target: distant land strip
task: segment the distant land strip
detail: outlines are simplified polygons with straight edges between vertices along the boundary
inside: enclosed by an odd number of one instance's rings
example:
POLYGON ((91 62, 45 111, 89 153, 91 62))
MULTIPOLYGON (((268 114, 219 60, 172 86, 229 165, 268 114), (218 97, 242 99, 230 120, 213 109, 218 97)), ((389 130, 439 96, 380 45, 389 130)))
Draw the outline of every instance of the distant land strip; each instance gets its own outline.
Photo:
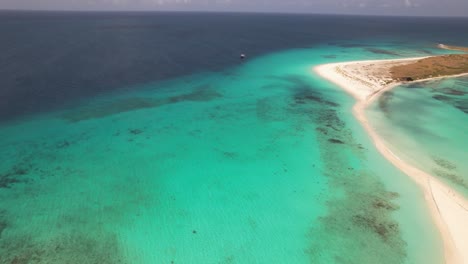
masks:
POLYGON ((468 52, 468 47, 456 46, 447 45, 443 44, 438 44, 438 47, 442 49, 453 50, 459 51, 468 52))

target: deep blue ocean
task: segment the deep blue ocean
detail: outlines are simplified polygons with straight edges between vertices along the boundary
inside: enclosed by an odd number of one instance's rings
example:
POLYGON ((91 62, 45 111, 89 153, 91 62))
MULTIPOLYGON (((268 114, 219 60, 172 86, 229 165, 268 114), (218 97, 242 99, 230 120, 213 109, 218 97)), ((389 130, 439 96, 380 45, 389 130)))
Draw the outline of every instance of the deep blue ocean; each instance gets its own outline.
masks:
MULTIPOLYGON (((0 264, 125 263, 134 264, 173 263, 382 263, 444 263, 442 240, 418 186, 381 156, 351 111, 355 99, 313 72, 318 64, 355 60, 405 58, 450 53, 437 48, 438 43, 468 46, 468 18, 432 18, 216 13, 122 13, 19 12, 2 11, 0 15, 0 264), (244 61, 238 57, 241 53, 248 55, 244 61)), ((397 125, 408 146, 424 145, 435 137, 426 137, 416 141, 406 136, 420 133, 406 113, 417 113, 415 106, 428 112, 428 101, 445 114, 418 120, 429 128, 438 127, 427 124, 446 121, 456 114, 451 122, 457 130, 466 128, 465 97, 466 79, 433 83, 432 92, 402 87, 372 108, 372 116, 382 121, 379 128, 387 132, 397 125), (404 98, 417 98, 417 105, 404 98)), ((464 153, 457 141, 441 142, 460 135, 447 126, 429 133, 437 133, 438 144, 430 147, 434 170, 444 179, 465 190, 463 168, 455 158, 445 153, 464 153), (442 144, 446 147, 443 153, 437 153, 442 144)))
POLYGON ((368 47, 372 53, 386 52, 372 46, 367 40, 387 41, 392 45, 401 45, 428 48, 439 42, 447 42, 454 45, 466 44, 467 18, 429 18, 308 15, 205 13, 112 13, 0 12, 0 97, 2 101, 0 108, 0 119, 4 120, 27 114, 50 110, 76 100, 141 84, 206 71, 220 71, 240 64, 239 55, 245 53, 252 58, 285 49, 312 48, 321 45, 336 45, 342 47, 368 47))

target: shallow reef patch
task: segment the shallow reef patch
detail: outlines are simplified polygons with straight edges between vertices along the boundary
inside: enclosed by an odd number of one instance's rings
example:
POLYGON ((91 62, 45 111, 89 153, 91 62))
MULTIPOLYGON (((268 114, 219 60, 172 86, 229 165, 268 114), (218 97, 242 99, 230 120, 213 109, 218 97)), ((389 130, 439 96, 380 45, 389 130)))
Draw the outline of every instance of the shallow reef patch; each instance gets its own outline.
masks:
POLYGON ((466 114, 468 114, 468 99, 457 99, 450 96, 438 94, 432 96, 433 99, 446 103, 452 106, 465 113, 466 114))
POLYGON ((0 240, 0 264, 18 264, 22 263, 35 264, 63 264, 84 263, 121 264, 128 263, 124 258, 119 245, 118 239, 114 234, 102 232, 94 235, 89 235, 94 232, 88 233, 77 233, 63 234, 51 239, 42 239, 28 235, 19 236, 11 235, 0 240))
POLYGON ((268 97, 266 98, 262 98, 257 100, 256 103, 255 108, 257 119, 263 121, 267 122, 278 121, 282 121, 286 118, 281 108, 275 103, 275 98, 272 98, 268 97))
POLYGON ((128 129, 129 133, 134 135, 138 135, 144 132, 142 129, 128 129))
POLYGON ((402 238, 399 225, 392 217, 392 213, 400 208, 394 200, 398 198, 398 193, 387 191, 376 175, 366 168, 366 150, 355 140, 351 130, 346 125, 339 115, 338 104, 330 104, 330 100, 323 94, 302 84, 294 87, 298 89, 291 89, 291 95, 289 109, 292 113, 301 116, 305 122, 316 124, 316 135, 322 163, 331 189, 340 190, 344 194, 332 198, 327 202, 328 208, 328 213, 320 218, 318 225, 312 226, 308 234, 309 243, 304 251, 309 255, 311 263, 402 263, 406 257, 406 244, 402 238))
POLYGON ((375 54, 380 54, 396 56, 400 56, 400 54, 396 52, 391 51, 383 49, 375 48, 364 48, 368 51, 375 54))
POLYGON ((462 96, 468 94, 468 92, 467 92, 453 88, 447 87, 443 87, 445 88, 438 89, 438 92, 440 92, 447 95, 460 96, 462 96))
POLYGON ((199 102, 210 101, 222 97, 222 94, 206 84, 195 88, 193 92, 172 96, 165 98, 155 98, 137 97, 121 99, 111 102, 98 104, 80 108, 69 112, 63 115, 62 118, 70 122, 76 122, 98 118, 102 118, 120 113, 150 108, 156 108, 165 105, 189 101, 194 102, 199 102))
POLYGON ((6 218, 6 214, 4 210, 0 210, 0 241, 2 237, 2 235, 5 229, 7 229, 8 225, 8 222, 6 218))
POLYGON ((405 84, 403 87, 409 89, 420 89, 424 88, 423 84, 422 86, 421 83, 416 82, 416 83, 405 84))
POLYGON ((378 106, 384 114, 388 117, 390 116, 389 104, 394 97, 394 93, 391 91, 385 91, 378 99, 378 106))
POLYGON ((25 176, 29 173, 32 168, 32 165, 28 163, 21 162, 12 166, 10 169, 3 173, 0 173, 0 189, 3 188, 10 188, 15 184, 23 182, 25 182, 28 180, 23 176, 25 176))
POLYGON ((435 156, 431 156, 432 160, 439 166, 445 169, 450 170, 454 170, 456 169, 456 165, 449 161, 439 157, 435 156))
POLYGON ((329 140, 328 138, 328 142, 335 144, 345 144, 345 142, 342 142, 344 141, 338 139, 330 138, 329 140))
POLYGON ((293 99, 296 104, 306 104, 314 102, 320 104, 324 104, 333 107, 337 107, 341 105, 328 99, 319 92, 313 89, 309 82, 303 77, 299 75, 287 75, 285 76, 274 76, 270 77, 279 80, 284 81, 288 83, 288 87, 293 91, 293 99))
POLYGON ((451 172, 438 168, 433 168, 432 171, 434 174, 438 176, 446 179, 453 183, 466 189, 468 189, 468 183, 459 175, 453 172, 451 172))

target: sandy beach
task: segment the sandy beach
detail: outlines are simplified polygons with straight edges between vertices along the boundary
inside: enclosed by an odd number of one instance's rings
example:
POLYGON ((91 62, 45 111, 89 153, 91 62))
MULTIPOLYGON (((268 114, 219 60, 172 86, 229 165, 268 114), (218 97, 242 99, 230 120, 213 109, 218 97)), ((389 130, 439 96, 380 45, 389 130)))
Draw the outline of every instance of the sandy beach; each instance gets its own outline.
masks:
MULTIPOLYGON (((407 65, 428 57, 416 58, 389 60, 361 61, 327 64, 315 67, 314 71, 324 78, 341 87, 356 99, 356 103, 353 108, 353 113, 366 130, 380 153, 394 165, 414 180, 424 191, 425 199, 433 217, 434 222, 440 231, 444 243, 445 263, 451 264, 468 263, 468 203, 467 199, 433 176, 409 164, 393 153, 382 138, 377 134, 368 120, 364 112, 367 106, 383 92, 401 84, 393 78, 390 69, 395 66, 407 65)), ((447 77, 447 76, 425 79, 419 81, 447 77)), ((458 75, 449 75, 453 77, 458 75)))

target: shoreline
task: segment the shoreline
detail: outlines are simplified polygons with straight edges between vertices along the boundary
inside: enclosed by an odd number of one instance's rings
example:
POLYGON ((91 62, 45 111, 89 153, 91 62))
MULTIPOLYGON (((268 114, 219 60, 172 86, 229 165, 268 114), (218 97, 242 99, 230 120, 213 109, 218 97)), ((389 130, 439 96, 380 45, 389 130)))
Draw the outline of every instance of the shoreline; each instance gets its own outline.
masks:
MULTIPOLYGON (((407 163, 392 152, 385 142, 375 131, 369 122, 365 114, 365 109, 383 93, 403 83, 394 81, 383 73, 388 73, 391 66, 407 64, 427 57, 384 60, 372 60, 325 64, 314 67, 314 71, 323 78, 337 85, 354 97, 357 101, 353 107, 353 113, 355 117, 361 124, 372 140, 379 152, 396 167, 410 177, 423 191, 425 200, 436 226, 440 233, 443 241, 445 263, 453 264, 468 263, 468 228, 468 200, 454 190, 433 176, 407 163)), ((468 75, 468 73, 437 77, 414 81, 411 83, 444 78, 468 75)))

